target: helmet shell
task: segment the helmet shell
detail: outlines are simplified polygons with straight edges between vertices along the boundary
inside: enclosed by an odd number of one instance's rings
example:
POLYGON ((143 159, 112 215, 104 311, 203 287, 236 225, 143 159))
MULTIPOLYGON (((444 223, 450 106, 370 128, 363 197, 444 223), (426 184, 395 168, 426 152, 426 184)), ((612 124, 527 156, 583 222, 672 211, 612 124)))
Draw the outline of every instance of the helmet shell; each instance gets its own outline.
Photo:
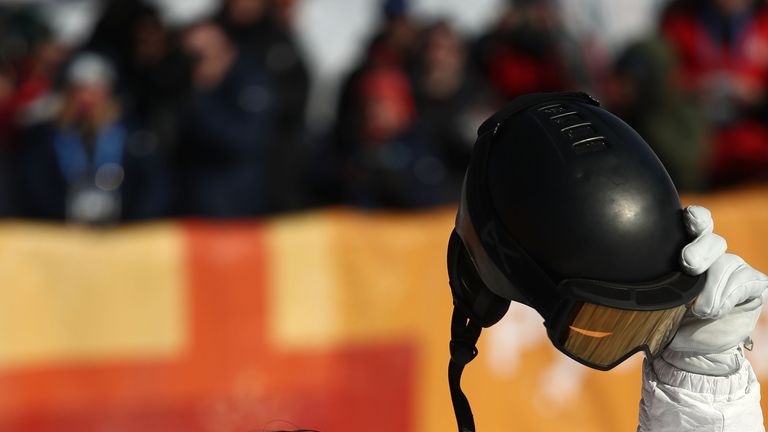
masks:
POLYGON ((512 115, 496 130, 487 158, 487 182, 492 206, 505 230, 555 282, 567 278, 582 278, 625 283, 647 282, 679 270, 679 253, 686 240, 678 194, 665 168, 645 141, 628 125, 610 112, 589 103, 567 100, 560 102, 550 100, 512 115))
MULTIPOLYGON (((521 96, 490 118, 479 128, 477 141, 465 180, 455 230, 482 284, 473 284, 479 291, 489 290, 501 298, 522 302, 535 308, 547 321, 569 301, 584 301, 620 309, 641 310, 661 310, 690 302, 701 290, 698 278, 681 273, 678 257, 687 239, 678 194, 666 170, 645 141, 629 126, 584 93, 543 93, 521 96)), ((448 263, 454 280, 461 280, 461 272, 448 263)), ((454 294, 470 303, 472 295, 454 294)))

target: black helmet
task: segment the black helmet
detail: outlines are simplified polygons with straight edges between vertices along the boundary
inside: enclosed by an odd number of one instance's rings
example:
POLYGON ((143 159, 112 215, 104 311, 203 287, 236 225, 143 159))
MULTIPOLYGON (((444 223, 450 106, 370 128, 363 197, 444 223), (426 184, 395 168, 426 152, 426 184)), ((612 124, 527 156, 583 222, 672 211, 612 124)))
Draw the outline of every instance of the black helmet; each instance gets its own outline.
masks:
POLYGON ((540 312, 552 344, 570 357, 593 368, 608 370, 642 349, 650 358, 658 354, 672 340, 687 306, 701 290, 696 278, 681 273, 678 256, 686 241, 679 196, 664 167, 644 140, 627 124, 599 106, 598 102, 583 93, 546 93, 521 96, 481 124, 471 162, 466 174, 457 221, 449 242, 448 267, 455 308, 452 329, 450 377, 453 401, 461 432, 474 429, 468 404, 458 385, 462 369, 477 353, 475 344, 481 328, 495 324, 507 312, 511 299, 528 305, 540 312))

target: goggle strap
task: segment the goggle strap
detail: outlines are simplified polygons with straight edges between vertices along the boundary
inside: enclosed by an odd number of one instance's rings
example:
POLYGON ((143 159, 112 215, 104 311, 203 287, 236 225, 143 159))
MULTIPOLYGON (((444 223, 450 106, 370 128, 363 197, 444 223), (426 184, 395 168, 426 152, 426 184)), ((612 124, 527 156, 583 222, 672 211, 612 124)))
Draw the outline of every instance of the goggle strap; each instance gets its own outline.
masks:
POLYGON ((470 405, 460 386, 461 377, 465 366, 477 356, 478 352, 476 345, 483 327, 468 317, 460 308, 455 306, 452 315, 450 350, 451 358, 449 362, 448 375, 451 398, 459 432, 475 432, 474 420, 470 405))

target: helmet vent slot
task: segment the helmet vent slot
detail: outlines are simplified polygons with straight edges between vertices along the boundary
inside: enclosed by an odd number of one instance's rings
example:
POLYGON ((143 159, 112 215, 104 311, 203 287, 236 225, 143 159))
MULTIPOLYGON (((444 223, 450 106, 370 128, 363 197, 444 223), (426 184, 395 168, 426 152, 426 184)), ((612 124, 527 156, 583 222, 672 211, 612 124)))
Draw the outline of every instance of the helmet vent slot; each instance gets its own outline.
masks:
POLYGON ((562 114, 568 112, 568 110, 561 104, 552 104, 541 107, 537 110, 547 114, 553 115, 562 114))
POLYGON ((583 139, 572 144, 572 147, 576 153, 585 153, 597 151, 606 149, 607 147, 605 138, 601 136, 596 136, 598 137, 594 137, 583 139))
POLYGON ((561 129, 561 131, 568 139, 576 141, 585 139, 586 138, 593 137, 597 135, 596 131, 589 122, 586 122, 566 127, 561 129))
POLYGON ((586 122, 576 111, 572 111, 567 112, 550 117, 551 121, 556 125, 562 129, 567 127, 572 126, 586 122))

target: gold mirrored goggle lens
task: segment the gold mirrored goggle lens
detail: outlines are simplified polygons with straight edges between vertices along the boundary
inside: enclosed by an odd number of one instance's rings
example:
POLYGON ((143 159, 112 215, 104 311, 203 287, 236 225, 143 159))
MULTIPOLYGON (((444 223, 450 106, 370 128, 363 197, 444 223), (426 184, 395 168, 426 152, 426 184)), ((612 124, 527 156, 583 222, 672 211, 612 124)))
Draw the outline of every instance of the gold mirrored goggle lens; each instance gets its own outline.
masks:
POLYGON ((561 339, 565 350, 577 357, 597 365, 606 367, 611 365, 639 347, 646 346, 652 356, 657 355, 673 338, 686 310, 686 304, 674 308, 655 311, 644 311, 624 310, 584 303, 583 302, 570 325, 563 329, 564 334, 561 339))

